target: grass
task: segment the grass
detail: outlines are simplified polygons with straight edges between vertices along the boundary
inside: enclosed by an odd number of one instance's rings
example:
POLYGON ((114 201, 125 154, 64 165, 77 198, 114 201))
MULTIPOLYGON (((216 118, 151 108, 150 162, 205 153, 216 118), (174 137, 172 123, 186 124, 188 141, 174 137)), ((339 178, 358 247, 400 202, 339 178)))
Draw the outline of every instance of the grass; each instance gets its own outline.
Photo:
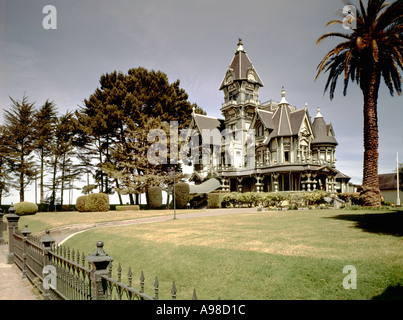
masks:
MULTIPOLYGON (((33 234, 49 229, 70 225, 88 223, 96 223, 103 222, 127 220, 158 216, 169 215, 173 215, 175 210, 140 210, 138 211, 120 211, 98 212, 73 212, 69 211, 63 212, 39 212, 33 215, 22 216, 19 221, 19 227, 22 231, 26 224, 33 234)), ((199 210, 178 209, 176 213, 177 215, 191 213, 199 210)))
POLYGON ((66 245, 89 254, 95 250, 95 243, 101 239, 105 244, 104 249, 114 260, 114 271, 121 263, 123 279, 130 266, 133 273, 133 285, 138 288, 140 272, 144 271, 146 287, 145 292, 153 296, 154 277, 158 274, 160 299, 169 299, 172 282, 177 286, 177 299, 191 299, 194 287, 200 299, 302 299, 350 299, 355 300, 379 298, 403 297, 403 253, 402 248, 403 212, 362 210, 358 211, 340 210, 310 210, 302 211, 262 212, 168 221, 157 223, 95 229, 81 233, 67 241, 66 245), (343 267, 351 264, 357 269, 357 290, 347 290, 343 288, 343 267))

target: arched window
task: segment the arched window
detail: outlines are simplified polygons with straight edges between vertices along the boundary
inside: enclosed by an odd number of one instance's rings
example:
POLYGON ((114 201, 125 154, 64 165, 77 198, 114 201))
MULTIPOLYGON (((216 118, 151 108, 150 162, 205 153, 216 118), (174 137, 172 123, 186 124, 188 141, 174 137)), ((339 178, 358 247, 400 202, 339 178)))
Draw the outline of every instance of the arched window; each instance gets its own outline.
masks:
POLYGON ((255 131, 256 129, 256 137, 262 137, 264 134, 264 128, 262 124, 260 124, 256 127, 255 131))

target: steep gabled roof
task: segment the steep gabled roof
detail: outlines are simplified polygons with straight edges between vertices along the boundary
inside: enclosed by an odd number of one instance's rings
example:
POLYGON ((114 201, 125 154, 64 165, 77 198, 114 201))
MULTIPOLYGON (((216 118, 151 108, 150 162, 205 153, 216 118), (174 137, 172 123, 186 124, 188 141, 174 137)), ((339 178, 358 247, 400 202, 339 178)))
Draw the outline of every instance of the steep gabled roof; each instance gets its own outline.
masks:
POLYGON ((257 113, 262 122, 266 128, 270 129, 274 129, 273 119, 273 112, 269 112, 269 111, 257 109, 257 113))
POLYGON ((293 135, 297 135, 298 134, 301 127, 301 125, 306 114, 306 110, 305 109, 301 109, 290 113, 290 117, 291 129, 293 135))
POLYGON ((214 143, 220 141, 220 144, 223 138, 221 134, 222 130, 225 128, 224 120, 220 119, 199 114, 193 113, 192 115, 196 126, 203 139, 204 142, 207 143, 213 138, 211 142, 214 143))
POLYGON ((257 72, 254 68, 252 63, 245 51, 243 47, 242 41, 243 40, 239 39, 238 48, 231 62, 227 72, 218 90, 222 90, 226 83, 226 77, 230 72, 234 81, 241 80, 248 80, 248 75, 252 69, 255 77, 255 82, 261 86, 263 86, 263 83, 260 78, 257 72))

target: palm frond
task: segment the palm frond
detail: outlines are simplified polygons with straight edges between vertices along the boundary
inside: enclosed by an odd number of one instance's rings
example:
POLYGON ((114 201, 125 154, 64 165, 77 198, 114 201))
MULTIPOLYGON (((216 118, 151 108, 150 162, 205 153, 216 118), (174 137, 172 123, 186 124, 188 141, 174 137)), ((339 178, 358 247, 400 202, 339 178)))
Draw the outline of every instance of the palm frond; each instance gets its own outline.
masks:
POLYGON ((347 39, 349 39, 352 37, 348 34, 347 34, 336 32, 330 32, 332 33, 327 33, 323 35, 319 38, 318 39, 316 43, 317 45, 325 39, 331 37, 339 37, 347 39))
MULTIPOLYGON (((317 74, 315 78, 316 81, 321 73, 328 73, 328 78, 325 87, 325 92, 329 90, 330 98, 333 98, 337 80, 343 71, 344 75, 344 87, 343 94, 346 94, 349 81, 350 80, 359 84, 361 88, 365 88, 369 73, 367 68, 372 68, 374 72, 383 77, 386 85, 392 95, 394 91, 401 95, 401 76, 399 70, 403 68, 403 0, 398 0, 391 5, 384 0, 368 0, 366 8, 363 1, 359 0, 359 6, 356 13, 356 27, 351 33, 347 34, 336 32, 327 33, 323 35, 317 40, 317 44, 321 43, 324 39, 331 37, 341 37, 348 40, 338 44, 331 50, 327 53, 317 66, 317 74)), ((331 20, 327 25, 340 24, 341 20, 331 20)))

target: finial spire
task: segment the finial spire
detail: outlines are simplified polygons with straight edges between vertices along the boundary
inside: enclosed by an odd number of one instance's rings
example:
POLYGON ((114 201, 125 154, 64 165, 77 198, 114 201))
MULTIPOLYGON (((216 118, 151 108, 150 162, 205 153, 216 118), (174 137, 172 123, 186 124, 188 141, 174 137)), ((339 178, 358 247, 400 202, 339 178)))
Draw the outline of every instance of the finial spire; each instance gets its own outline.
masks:
POLYGON ((317 114, 315 118, 318 118, 322 117, 323 119, 323 117, 320 112, 320 108, 318 106, 317 110, 317 114))
POLYGON ((238 43, 238 47, 237 51, 244 51, 243 43, 241 38, 240 37, 238 43))
POLYGON ((288 103, 285 97, 286 93, 284 87, 285 86, 282 86, 281 97, 282 97, 280 103, 281 104, 288 104, 288 103))

